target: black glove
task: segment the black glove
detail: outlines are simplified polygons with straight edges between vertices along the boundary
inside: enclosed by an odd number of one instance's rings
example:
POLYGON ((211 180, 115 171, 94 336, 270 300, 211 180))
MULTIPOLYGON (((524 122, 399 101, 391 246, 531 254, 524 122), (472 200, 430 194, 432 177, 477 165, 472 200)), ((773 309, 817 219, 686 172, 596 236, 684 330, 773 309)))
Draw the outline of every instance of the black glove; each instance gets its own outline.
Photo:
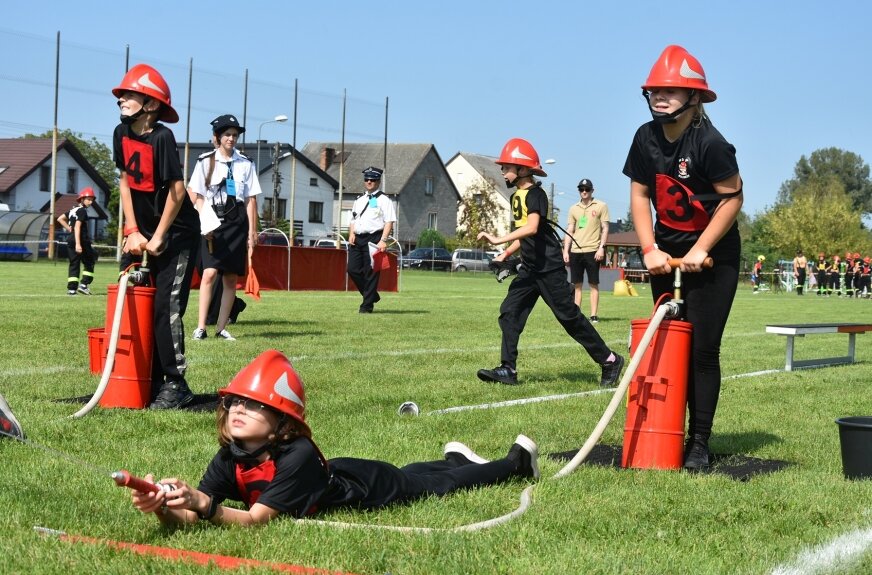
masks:
POLYGON ((495 274, 497 281, 501 283, 503 280, 512 275, 517 275, 521 262, 519 258, 509 258, 503 261, 491 260, 488 265, 489 269, 495 274))

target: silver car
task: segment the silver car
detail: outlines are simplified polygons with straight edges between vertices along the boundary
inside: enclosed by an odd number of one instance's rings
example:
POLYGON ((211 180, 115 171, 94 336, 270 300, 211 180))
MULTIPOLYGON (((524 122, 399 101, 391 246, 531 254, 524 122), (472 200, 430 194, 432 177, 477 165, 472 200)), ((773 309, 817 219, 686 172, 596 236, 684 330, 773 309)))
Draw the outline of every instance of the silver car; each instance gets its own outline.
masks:
POLYGON ((461 248, 454 251, 452 255, 452 264, 451 268, 454 272, 477 271, 489 271, 488 265, 493 256, 486 252, 479 250, 465 249, 461 248))

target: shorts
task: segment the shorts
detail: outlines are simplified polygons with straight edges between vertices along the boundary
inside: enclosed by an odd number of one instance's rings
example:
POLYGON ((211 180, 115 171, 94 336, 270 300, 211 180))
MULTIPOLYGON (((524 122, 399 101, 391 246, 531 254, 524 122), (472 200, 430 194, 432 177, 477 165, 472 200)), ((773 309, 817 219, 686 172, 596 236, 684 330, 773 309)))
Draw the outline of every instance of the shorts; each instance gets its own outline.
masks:
POLYGON ((595 252, 586 252, 580 253, 574 252, 570 252, 569 267, 570 265, 570 281, 574 284, 579 284, 583 283, 585 271, 587 273, 589 285, 599 285, 599 276, 600 262, 595 261, 595 252))

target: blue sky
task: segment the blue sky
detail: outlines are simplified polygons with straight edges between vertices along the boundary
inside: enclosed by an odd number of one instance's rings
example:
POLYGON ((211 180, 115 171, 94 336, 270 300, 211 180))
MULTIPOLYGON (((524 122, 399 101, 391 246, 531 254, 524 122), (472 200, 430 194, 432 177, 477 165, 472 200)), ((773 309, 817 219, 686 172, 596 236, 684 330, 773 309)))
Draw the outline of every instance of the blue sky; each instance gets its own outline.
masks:
POLYGON ((75 2, 6 2, 0 33, 2 108, 0 112, 0 138, 48 130, 53 124, 55 39, 61 32, 59 125, 109 143, 118 116, 111 90, 123 76, 125 48, 129 45, 132 63, 151 63, 166 76, 182 119, 173 128, 179 141, 186 139, 190 117, 190 141, 203 142, 209 137, 209 120, 222 113, 243 114, 244 76, 248 69, 247 142, 252 148, 259 129, 264 139, 292 141, 292 123, 260 125, 280 113, 293 117, 294 81, 298 80, 297 144, 301 149, 307 141, 340 140, 343 92, 347 93, 346 141, 383 141, 385 98, 389 98, 388 141, 434 144, 445 162, 460 150, 497 156, 506 139, 523 136, 534 144, 542 160, 554 158, 545 186, 554 185, 562 212, 577 199, 576 184, 583 177, 594 181, 597 196, 609 203, 613 220, 627 214, 629 184, 621 171, 634 130, 650 118, 639 88, 664 46, 681 44, 700 60, 719 99, 706 107, 716 126, 736 148, 745 186, 745 212, 753 215, 774 202, 780 183, 791 177, 798 158, 830 145, 872 158, 870 3, 860 1, 748 1, 680 3, 482 0, 327 2, 173 2, 115 3, 82 0, 75 2), (188 114, 188 62, 194 67, 188 114), (248 14, 239 15, 236 5, 247 6, 248 14))

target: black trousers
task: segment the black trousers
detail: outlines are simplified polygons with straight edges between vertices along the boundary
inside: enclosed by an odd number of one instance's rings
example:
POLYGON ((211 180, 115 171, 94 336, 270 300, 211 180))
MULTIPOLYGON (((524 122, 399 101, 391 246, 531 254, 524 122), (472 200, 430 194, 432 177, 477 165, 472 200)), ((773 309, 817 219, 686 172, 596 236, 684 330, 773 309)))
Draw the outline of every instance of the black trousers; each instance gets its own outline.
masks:
POLYGON ((532 272, 522 266, 517 276, 510 285, 506 296, 500 308, 499 324, 502 331, 501 362, 515 370, 518 351, 518 342, 527 320, 540 296, 568 334, 583 347, 597 364, 603 364, 612 352, 589 321, 574 302, 574 288, 567 280, 565 268, 561 267, 545 273, 532 272))
POLYGON ((370 242, 375 244, 380 241, 382 231, 372 233, 355 235, 355 243, 349 245, 347 271, 359 292, 364 297, 360 306, 361 310, 371 311, 375 303, 379 301, 378 287, 380 272, 374 272, 372 268, 369 247, 370 242))
MULTIPOLYGON (((685 318, 693 327, 688 389, 689 432, 710 436, 721 385, 720 352, 721 340, 737 288, 739 271, 739 258, 715 258, 715 267, 698 273, 682 274, 682 296, 685 301, 685 318)), ((664 293, 673 293, 673 274, 651 276, 652 295, 655 302, 664 293)))
POLYGON ((472 463, 460 466, 448 460, 414 463, 399 468, 386 462, 353 458, 336 458, 329 461, 332 474, 331 487, 318 504, 322 507, 334 507, 351 506, 363 509, 374 509, 393 503, 406 502, 432 495, 442 496, 459 489, 490 485, 507 480, 514 472, 516 464, 506 458, 483 464, 472 463))
POLYGON ((76 290, 80 282, 79 278, 82 265, 85 271, 81 274, 81 284, 87 286, 93 281, 96 258, 96 252, 90 242, 82 242, 82 252, 78 254, 75 250, 75 241, 71 242, 67 242, 67 248, 69 261, 67 286, 68 290, 76 290))

